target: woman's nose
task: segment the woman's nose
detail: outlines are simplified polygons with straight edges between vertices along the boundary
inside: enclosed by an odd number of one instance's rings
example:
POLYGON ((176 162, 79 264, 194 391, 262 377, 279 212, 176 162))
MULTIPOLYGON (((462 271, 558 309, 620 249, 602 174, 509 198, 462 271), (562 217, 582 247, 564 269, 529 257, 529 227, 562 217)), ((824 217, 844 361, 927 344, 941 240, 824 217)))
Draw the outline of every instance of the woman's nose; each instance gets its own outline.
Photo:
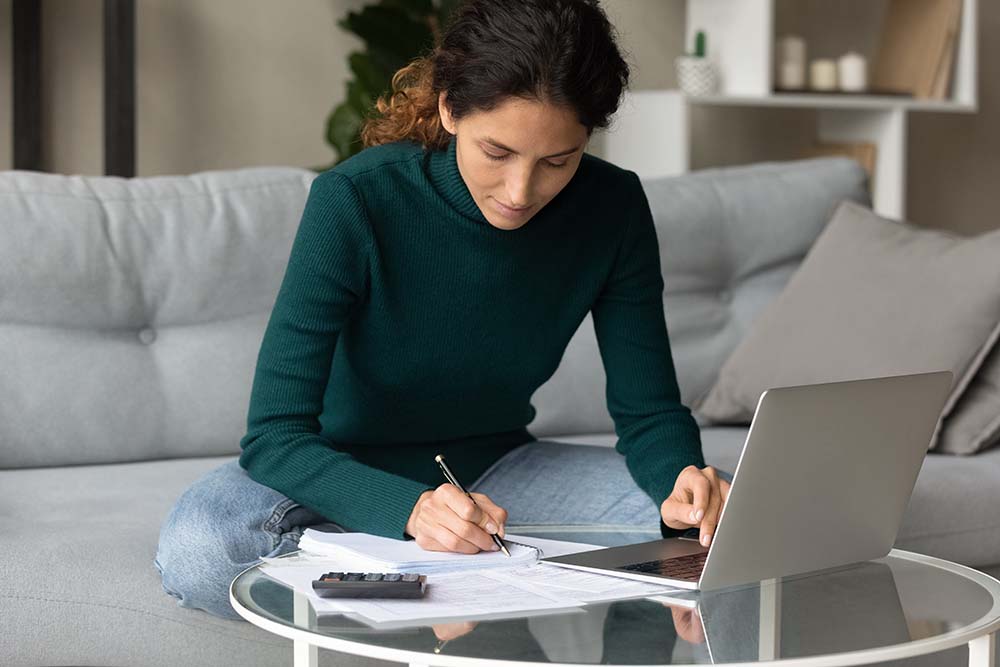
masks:
POLYGON ((514 207, 524 207, 530 205, 531 201, 532 183, 532 169, 528 168, 526 169, 518 169, 508 178, 506 187, 509 204, 514 207))

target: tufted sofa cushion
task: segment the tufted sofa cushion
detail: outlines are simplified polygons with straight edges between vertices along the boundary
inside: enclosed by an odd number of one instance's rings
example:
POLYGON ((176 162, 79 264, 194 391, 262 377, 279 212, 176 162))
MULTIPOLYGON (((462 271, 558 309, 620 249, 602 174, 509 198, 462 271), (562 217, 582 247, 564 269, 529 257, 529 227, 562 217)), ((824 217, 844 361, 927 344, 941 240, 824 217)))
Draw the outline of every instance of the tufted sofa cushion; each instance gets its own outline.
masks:
MULTIPOLYGON (((656 225, 664 282, 665 316, 683 404, 693 406, 710 389, 722 365, 763 307, 778 295, 828 221, 838 203, 846 198, 867 205, 870 201, 866 172, 855 162, 845 158, 822 158, 709 169, 680 176, 647 180, 643 184, 656 225)), ((566 434, 614 432, 605 401, 605 378, 591 319, 589 314, 571 341, 555 375, 536 392, 533 403, 538 413, 528 430, 540 438, 566 434)))
POLYGON ((134 179, 71 176, 12 170, 0 176, 0 468, 114 462, 236 453, 243 433, 256 358, 314 173, 303 168, 259 168, 134 179))
MULTIPOLYGON (((239 453, 256 357, 314 173, 300 168, 259 168, 135 179, 71 176, 15 171, 0 173, 0 369, 0 468, 101 463, 239 453)), ((723 361, 745 332, 753 316, 780 291, 841 198, 868 203, 864 173, 852 160, 822 159, 709 170, 644 183, 657 226, 664 277, 666 313, 683 400, 688 405, 711 385, 723 361)), ((532 398, 539 414, 529 428, 537 436, 614 431, 604 401, 604 374, 589 315, 571 342, 556 374, 532 398)))

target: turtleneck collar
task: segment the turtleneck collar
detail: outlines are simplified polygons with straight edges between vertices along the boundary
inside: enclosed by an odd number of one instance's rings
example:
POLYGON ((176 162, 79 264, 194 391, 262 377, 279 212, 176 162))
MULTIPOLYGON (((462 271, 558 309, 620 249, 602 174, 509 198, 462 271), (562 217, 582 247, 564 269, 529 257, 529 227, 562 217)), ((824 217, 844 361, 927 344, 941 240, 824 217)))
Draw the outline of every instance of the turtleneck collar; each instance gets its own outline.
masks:
POLYGON ((458 168, 456 153, 456 140, 453 134, 446 149, 428 151, 426 159, 426 171, 428 176, 438 193, 448 202, 451 207, 464 216, 484 225, 491 226, 482 213, 472 196, 458 168))

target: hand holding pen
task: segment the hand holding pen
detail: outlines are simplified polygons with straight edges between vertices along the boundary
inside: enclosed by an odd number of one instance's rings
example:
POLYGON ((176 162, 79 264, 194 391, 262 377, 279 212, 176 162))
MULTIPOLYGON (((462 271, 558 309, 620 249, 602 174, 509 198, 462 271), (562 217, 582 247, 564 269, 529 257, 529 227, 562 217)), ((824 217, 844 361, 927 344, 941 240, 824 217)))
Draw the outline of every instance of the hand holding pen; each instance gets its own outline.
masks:
POLYGON ((501 539, 504 534, 504 525, 507 519, 507 512, 498 506, 486 495, 477 493, 467 493, 451 472, 441 456, 435 458, 449 482, 433 490, 424 492, 415 504, 405 528, 406 534, 413 537, 422 548, 433 551, 447 551, 463 553, 472 553, 501 550, 510 555, 501 539))

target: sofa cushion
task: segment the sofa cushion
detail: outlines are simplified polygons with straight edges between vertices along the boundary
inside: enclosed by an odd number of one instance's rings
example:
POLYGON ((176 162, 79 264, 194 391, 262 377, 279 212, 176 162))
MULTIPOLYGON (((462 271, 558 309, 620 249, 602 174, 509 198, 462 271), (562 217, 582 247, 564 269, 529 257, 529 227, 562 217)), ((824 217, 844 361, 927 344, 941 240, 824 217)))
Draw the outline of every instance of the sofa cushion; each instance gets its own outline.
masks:
MULTIPOLYGON (((197 665, 269 665, 290 663, 291 643, 244 622, 220 619, 200 611, 181 608, 163 591, 153 562, 160 525, 181 493, 200 476, 232 458, 231 456, 106 465, 0 470, 0 506, 0 601, 5 613, 5 632, 0 633, 0 652, 5 664, 197 665)), ((975 566, 1000 564, 1000 526, 994 508, 1000 504, 1000 448, 978 456, 973 466, 968 458, 930 454, 925 461, 908 508, 897 546, 975 566)), ((741 427, 712 427, 701 431, 708 463, 733 472, 747 431, 741 427)), ((320 650, 320 665, 388 665, 320 650)), ((558 441, 613 446, 617 436, 612 433, 556 437, 558 441)))
POLYGON ((968 455, 993 447, 1000 444, 1000 341, 993 348, 963 393, 951 414, 946 417, 934 449, 942 453, 968 455))
POLYGON ((260 342, 284 272, 293 239, 314 173, 301 168, 256 168, 134 179, 61 175, 21 171, 0 173, 0 422, 0 468, 97 463, 238 453, 260 342))
MULTIPOLYGON (((1000 519, 995 508, 1000 506, 1000 447, 978 455, 975 459, 930 453, 925 458, 905 513, 895 547, 942 558, 975 567, 1000 565, 1000 519)), ((706 463, 731 473, 735 471, 748 429, 742 426, 713 426, 700 429, 706 463)), ((617 439, 613 433, 555 435, 550 440, 600 446, 613 446, 617 439)))
MULTIPOLYGON (((778 295, 842 199, 868 203, 867 174, 856 162, 845 158, 825 158, 707 169, 680 176, 647 180, 643 184, 655 223, 664 280, 664 311, 682 400, 687 406, 711 387, 720 368, 762 308, 778 295)), ((590 315, 587 316, 570 342, 557 372, 532 397, 538 415, 528 429, 539 438, 557 434, 614 431, 605 402, 605 377, 590 315)))
MULTIPOLYGON (((0 633, 0 662, 7 665, 139 665, 170 667, 178 665, 275 665, 292 663, 292 642, 271 634, 247 622, 221 619, 202 611, 182 608, 162 588, 154 562, 160 525, 183 490, 204 473, 233 457, 202 458, 107 465, 43 468, 0 471, 1 506, 0 521, 0 604, 4 611, 4 632, 0 633)), ((390 664, 322 651, 320 665, 386 665, 390 664)))
POLYGON ((749 423, 763 391, 775 387, 942 370, 952 370, 955 380, 942 414, 947 416, 1000 333, 1000 230, 971 238, 881 218, 858 203, 844 202, 783 292, 761 316, 723 366, 717 382, 697 408, 706 418, 725 423, 749 423))

